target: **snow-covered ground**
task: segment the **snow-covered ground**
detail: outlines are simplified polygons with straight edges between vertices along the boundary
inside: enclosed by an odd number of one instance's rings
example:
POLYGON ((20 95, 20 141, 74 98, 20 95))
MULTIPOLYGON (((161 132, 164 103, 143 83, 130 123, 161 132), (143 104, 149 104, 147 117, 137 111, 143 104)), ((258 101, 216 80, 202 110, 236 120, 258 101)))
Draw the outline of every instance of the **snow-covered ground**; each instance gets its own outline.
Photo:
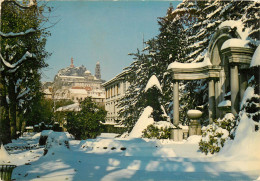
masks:
POLYGON ((164 180, 253 180, 260 179, 260 159, 242 157, 238 158, 219 156, 206 156, 199 151, 198 144, 201 136, 195 136, 189 137, 187 141, 179 142, 174 142, 170 140, 156 140, 136 138, 114 138, 117 134, 103 134, 96 139, 84 140, 80 141, 69 139, 70 150, 63 146, 52 147, 45 156, 43 156, 44 148, 36 146, 29 150, 18 148, 37 144, 39 139, 40 134, 33 135, 27 135, 6 146, 17 148, 12 151, 8 151, 10 155, 8 159, 11 163, 19 166, 13 170, 12 179, 19 180, 50 180, 54 181, 67 180, 74 180, 78 181, 91 180, 113 181, 120 180, 147 180, 151 181, 164 180))

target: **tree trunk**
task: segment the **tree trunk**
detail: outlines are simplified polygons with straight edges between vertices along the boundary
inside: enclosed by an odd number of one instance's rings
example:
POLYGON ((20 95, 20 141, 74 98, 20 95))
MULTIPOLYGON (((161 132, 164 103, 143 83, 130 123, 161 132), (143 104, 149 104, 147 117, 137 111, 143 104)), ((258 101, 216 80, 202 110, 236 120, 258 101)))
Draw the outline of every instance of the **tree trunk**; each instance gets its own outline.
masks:
MULTIPOLYGON (((5 85, 0 83, 0 92, 1 96, 0 101, 1 99, 0 110, 0 130, 1 130, 0 134, 1 138, 0 138, 3 144, 6 144, 11 142, 10 129, 9 112, 9 108, 5 98, 6 96, 6 89, 5 85)), ((1 76, 0 78, 1 80, 1 76)))
POLYGON ((1 134, 0 132, 1 139, 3 144, 6 144, 11 142, 10 130, 10 126, 9 117, 8 110, 7 110, 2 106, 0 109, 1 113, 0 126, 1 134))
POLYGON ((11 136, 12 139, 16 139, 17 138, 16 135, 16 130, 17 132, 16 127, 16 101, 15 86, 12 80, 10 78, 9 82, 10 86, 9 84, 9 94, 10 106, 10 110, 9 114, 10 120, 11 136))

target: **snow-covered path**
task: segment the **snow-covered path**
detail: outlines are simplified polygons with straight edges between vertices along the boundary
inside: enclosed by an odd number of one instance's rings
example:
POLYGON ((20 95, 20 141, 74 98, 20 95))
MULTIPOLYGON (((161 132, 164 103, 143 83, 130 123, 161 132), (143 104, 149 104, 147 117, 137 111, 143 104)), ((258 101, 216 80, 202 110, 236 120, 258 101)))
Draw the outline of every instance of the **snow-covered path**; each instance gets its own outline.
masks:
MULTIPOLYGON (((46 156, 31 160, 30 165, 24 165, 20 159, 18 167, 13 172, 12 178, 18 180, 74 180, 78 181, 85 180, 100 180, 104 181, 129 180, 147 180, 151 181, 164 180, 256 180, 260 174, 260 160, 250 160, 243 158, 240 160, 234 160, 222 157, 210 156, 206 156, 198 151, 198 144, 193 141, 179 143, 168 141, 163 142, 151 140, 135 139, 125 139, 99 138, 92 140, 82 141, 70 140, 70 149, 56 149, 50 150, 46 156), (120 149, 125 147, 125 151, 120 149)), ((26 159, 24 162, 28 163, 28 157, 33 158, 43 152, 42 148, 33 150, 14 153, 10 156, 14 158, 22 158, 24 154, 26 159)))

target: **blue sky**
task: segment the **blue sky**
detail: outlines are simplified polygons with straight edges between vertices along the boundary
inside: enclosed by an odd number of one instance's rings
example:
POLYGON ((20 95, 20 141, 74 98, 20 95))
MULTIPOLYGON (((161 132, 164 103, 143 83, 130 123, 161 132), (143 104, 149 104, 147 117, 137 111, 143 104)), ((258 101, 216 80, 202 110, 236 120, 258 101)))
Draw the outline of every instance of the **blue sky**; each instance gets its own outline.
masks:
MULTIPOLYGON (((143 45, 143 35, 145 40, 151 39, 159 33, 158 28, 157 18, 165 16, 171 1, 49 1, 49 6, 55 7, 51 15, 51 22, 59 21, 55 26, 50 29, 51 35, 48 39, 46 47, 47 51, 53 54, 46 62, 50 65, 43 70, 42 81, 52 81, 58 70, 69 66, 71 57, 74 57, 74 66, 79 66, 83 65, 94 74, 96 62, 100 61, 102 79, 109 80, 119 73, 133 61, 132 57, 127 54, 136 52, 137 48, 142 49, 143 45)), ((174 7, 181 2, 172 1, 174 7)))

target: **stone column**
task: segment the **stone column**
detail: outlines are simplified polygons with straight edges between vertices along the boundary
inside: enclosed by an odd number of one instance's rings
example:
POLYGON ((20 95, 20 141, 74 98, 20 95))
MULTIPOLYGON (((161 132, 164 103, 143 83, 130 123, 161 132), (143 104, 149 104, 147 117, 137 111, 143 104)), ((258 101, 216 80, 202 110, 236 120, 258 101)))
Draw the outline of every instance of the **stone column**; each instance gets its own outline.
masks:
POLYGON ((212 124, 214 119, 215 119, 216 112, 215 99, 215 86, 214 79, 209 79, 209 89, 208 87, 209 91, 209 124, 212 124))
POLYGON ((217 80, 215 82, 215 103, 216 107, 215 105, 216 113, 216 117, 220 117, 220 113, 221 114, 218 108, 218 105, 221 101, 220 102, 221 98, 221 94, 220 90, 221 90, 220 86, 220 82, 221 81, 217 80))
POLYGON ((231 112, 236 116, 238 114, 239 110, 239 84, 238 69, 238 65, 232 65, 230 69, 230 76, 231 98, 231 112))
POLYGON ((179 124, 179 84, 177 80, 174 82, 173 89, 173 124, 176 126, 180 125, 179 124))
POLYGON ((247 80, 248 82, 247 77, 247 72, 246 74, 245 70, 241 70, 243 71, 240 71, 240 80, 239 78, 240 82, 240 101, 242 101, 244 93, 247 87, 247 80))

